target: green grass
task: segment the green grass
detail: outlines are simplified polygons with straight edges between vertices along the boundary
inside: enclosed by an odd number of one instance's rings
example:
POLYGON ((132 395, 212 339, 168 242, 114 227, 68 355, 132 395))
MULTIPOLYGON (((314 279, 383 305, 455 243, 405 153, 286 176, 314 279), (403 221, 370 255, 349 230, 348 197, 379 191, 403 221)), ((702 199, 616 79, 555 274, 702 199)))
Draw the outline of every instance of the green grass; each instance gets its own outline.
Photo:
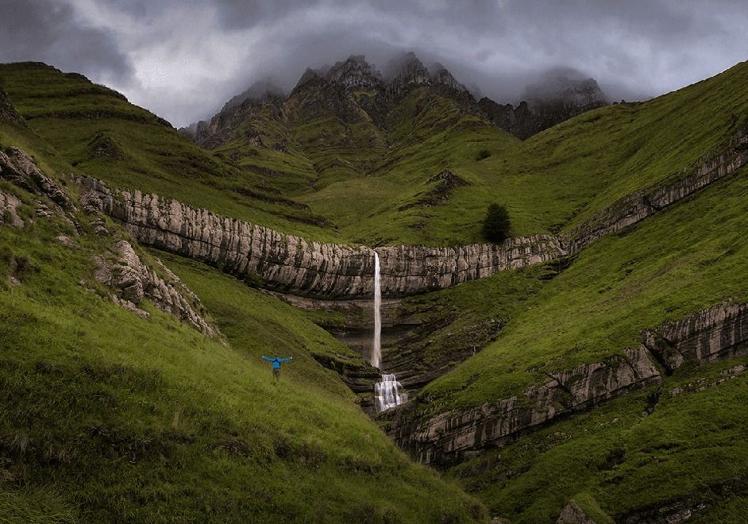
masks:
POLYGON ((697 522, 741 522, 748 492, 748 449, 745 445, 748 423, 744 406, 748 398, 748 376, 744 374, 718 385, 719 372, 748 360, 743 358, 703 368, 692 367, 666 379, 663 384, 617 399, 591 412, 580 414, 529 435, 499 450, 487 452, 452 469, 449 475, 462 481, 467 490, 476 494, 484 501, 493 515, 502 515, 517 523, 552 522, 557 517, 564 505, 573 499, 599 522, 622 520, 625 515, 650 507, 659 507, 679 501, 692 508, 705 503, 706 509, 694 514, 697 522), (706 390, 672 396, 670 391, 677 386, 687 386, 700 380, 706 390), (657 388, 663 391, 652 415, 646 415, 647 396, 657 388))
POLYGON ((227 141, 212 152, 198 148, 147 111, 137 108, 107 89, 43 66, 18 64, 0 66, 0 82, 30 126, 79 169, 120 186, 155 192, 228 215, 316 239, 377 245, 403 243, 446 245, 482 241, 480 227, 488 204, 498 202, 509 209, 515 235, 560 231, 579 224, 624 196, 680 174, 706 154, 721 146, 748 118, 748 64, 742 63, 718 76, 647 102, 608 106, 578 116, 522 142, 461 109, 457 102, 421 88, 411 92, 376 123, 351 99, 329 107, 315 105, 317 93, 295 94, 282 109, 270 104, 253 107, 234 117, 227 141), (428 179, 448 167, 469 183, 454 190, 445 202, 432 206, 416 205, 420 196, 431 188, 428 179), (92 153, 92 142, 102 135, 122 155, 101 155, 92 153), (259 135, 263 145, 250 143, 259 135))
MULTIPOLYGON (((359 366, 360 358, 311 321, 331 322, 331 317, 304 313, 201 264, 151 251, 141 253, 146 260, 158 255, 198 294, 226 339, 208 339, 149 305, 147 321, 112 304, 92 280, 93 256, 115 240, 93 236, 86 225, 80 237, 66 221, 37 219, 27 231, 0 228, 0 437, 0 520, 41 522, 203 520, 403 522, 481 520, 484 510, 454 483, 410 462, 359 409, 356 396, 314 357, 359 366), (295 356, 277 387, 259 356, 272 351, 295 356), (61 247, 54 239, 61 231, 75 238, 76 248, 61 247), (22 285, 7 283, 12 260, 22 285)), ((329 113, 292 113, 285 124, 266 107, 237 126, 237 136, 214 151, 202 151, 155 117, 107 89, 41 65, 0 65, 0 83, 28 121, 28 128, 0 123, 0 146, 21 145, 51 174, 88 173, 117 186, 152 191, 229 215, 317 239, 377 244, 396 243, 456 244, 480 240, 480 224, 489 202, 500 202, 510 210, 514 234, 566 231, 627 194, 677 175, 746 125, 748 64, 741 64, 717 77, 645 103, 610 106, 589 112, 521 142, 463 111, 454 102, 421 89, 411 92, 378 128, 362 114, 346 120, 329 113), (467 182, 436 206, 413 205, 433 187, 427 180, 447 167, 467 182), (282 142, 286 148, 254 147, 241 138, 258 130, 266 146, 282 142)), ((402 301, 404 310, 426 322, 445 319, 418 348, 426 366, 449 361, 476 341, 496 341, 422 390, 417 405, 424 415, 503 399, 545 379, 545 373, 601 360, 639 342, 639 331, 728 299, 747 300, 748 170, 742 171, 624 233, 599 240, 564 269, 547 266, 512 272, 402 301)), ((745 376, 702 391, 669 398, 669 388, 718 375, 730 362, 699 368, 691 365, 666 379, 663 396, 653 416, 641 415, 650 390, 636 392, 523 437, 503 450, 488 452, 449 473, 497 514, 522 522, 552 521, 570 499, 601 520, 672 500, 703 501, 708 505, 695 521, 739 521, 746 507, 745 376)), ((32 197, 2 182, 0 188, 32 202, 32 197)), ((125 233, 110 223, 116 239, 125 233)), ((21 213, 33 217, 30 204, 21 213)))
POLYGON ((269 226, 285 232, 300 234, 324 240, 336 238, 334 234, 314 224, 316 218, 307 208, 263 187, 261 174, 242 170, 221 158, 198 147, 156 116, 127 102, 122 96, 104 87, 93 84, 80 75, 64 74, 53 68, 38 64, 0 64, 0 87, 6 91, 17 110, 25 117, 30 128, 44 139, 64 160, 78 171, 105 180, 114 186, 156 193, 215 211, 221 214, 269 226), (102 150, 95 148, 102 138, 109 147, 102 150))
MULTIPOLYGON (((226 337, 225 341, 209 339, 149 305, 150 319, 143 319, 111 303, 92 277, 93 257, 116 239, 103 239, 87 232, 77 237, 67 220, 38 220, 25 231, 0 227, 0 454, 0 505, 4 520, 50 522, 97 521, 183 521, 262 522, 293 521, 371 522, 470 521, 482 519, 482 506, 432 472, 409 461, 355 404, 355 397, 333 372, 322 368, 311 355, 317 353, 355 360, 350 351, 287 305, 208 268, 172 258, 168 262, 193 285, 226 337), (277 352, 294 355, 294 363, 286 367, 281 384, 273 385, 269 368, 258 356, 277 352), (66 248, 53 240, 60 232, 75 238, 76 247, 66 248), (13 287, 7 278, 13 266, 21 283, 13 287)), ((32 202, 29 196, 6 185, 2 187, 32 202)))
POLYGON ((696 197, 644 222, 626 236, 605 238, 581 253, 571 266, 543 287, 507 325, 497 340, 471 359, 427 386, 423 394, 434 400, 426 409, 435 410, 456 406, 476 405, 510 396, 543 379, 544 373, 573 368, 579 364, 599 361, 626 348, 638 345, 640 331, 683 316, 728 298, 748 300, 748 290, 743 269, 748 262, 748 244, 743 233, 748 227, 748 171, 744 168, 737 176, 711 187, 696 197))

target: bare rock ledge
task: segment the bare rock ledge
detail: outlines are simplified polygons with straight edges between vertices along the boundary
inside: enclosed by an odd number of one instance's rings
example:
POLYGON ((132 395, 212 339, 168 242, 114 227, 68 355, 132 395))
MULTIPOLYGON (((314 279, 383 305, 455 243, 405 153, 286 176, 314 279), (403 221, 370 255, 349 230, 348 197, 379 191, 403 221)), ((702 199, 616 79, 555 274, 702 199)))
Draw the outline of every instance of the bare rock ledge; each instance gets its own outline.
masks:
MULTIPOLYGON (((95 208, 121 222, 139 243, 205 262, 241 278, 257 281, 264 288, 279 292, 322 299, 345 299, 367 297, 373 295, 374 251, 366 247, 314 242, 235 219, 220 216, 203 209, 198 209, 177 201, 138 191, 112 190, 96 179, 80 178, 87 191, 82 197, 88 208, 95 208)), ((398 246, 375 248, 380 258, 382 292, 385 297, 401 296, 445 288, 467 281, 485 277, 502 270, 515 269, 556 259, 566 254, 557 238, 546 234, 509 239, 500 245, 482 244, 442 248, 431 248, 419 246, 398 246)))
POLYGON ((655 329, 642 331, 642 344, 637 348, 626 348, 622 355, 611 357, 602 362, 582 365, 570 370, 556 373, 551 380, 530 387, 522 394, 467 409, 455 409, 435 415, 421 415, 416 404, 396 408, 389 432, 399 445, 420 462, 441 465, 453 464, 486 447, 501 446, 517 435, 565 414, 587 408, 632 389, 661 381, 658 362, 668 374, 688 361, 701 363, 748 354, 748 304, 727 303, 716 305, 688 316, 676 322, 667 322, 655 329))

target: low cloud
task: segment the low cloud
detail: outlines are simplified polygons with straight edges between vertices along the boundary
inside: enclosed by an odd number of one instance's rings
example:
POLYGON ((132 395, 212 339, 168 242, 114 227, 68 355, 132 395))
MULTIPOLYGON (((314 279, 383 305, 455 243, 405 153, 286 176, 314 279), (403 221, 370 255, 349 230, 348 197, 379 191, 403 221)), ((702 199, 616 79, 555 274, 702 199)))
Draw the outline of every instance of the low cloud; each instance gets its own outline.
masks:
POLYGON ((102 81, 117 83, 126 83, 133 73, 133 69, 126 55, 112 35, 105 30, 91 25, 83 18, 78 16, 73 6, 66 3, 52 0, 0 0, 0 60, 5 62, 18 61, 39 61, 48 63, 67 70, 72 70, 93 76, 102 81))
POLYGON ((500 101, 515 101, 525 86, 549 68, 569 67, 596 78, 612 98, 646 97, 670 91, 715 74, 748 57, 748 42, 744 35, 748 22, 748 7, 741 0, 715 0, 697 3, 678 0, 567 0, 561 3, 537 0, 412 0, 351 0, 255 0, 163 0, 156 2, 144 0, 0 0, 0 60, 43 60, 67 70, 79 71, 124 92, 133 101, 180 125, 207 116, 255 80, 268 77, 290 89, 306 67, 328 65, 351 54, 364 54, 381 68, 396 53, 413 50, 426 62, 439 61, 449 68, 459 80, 500 101))

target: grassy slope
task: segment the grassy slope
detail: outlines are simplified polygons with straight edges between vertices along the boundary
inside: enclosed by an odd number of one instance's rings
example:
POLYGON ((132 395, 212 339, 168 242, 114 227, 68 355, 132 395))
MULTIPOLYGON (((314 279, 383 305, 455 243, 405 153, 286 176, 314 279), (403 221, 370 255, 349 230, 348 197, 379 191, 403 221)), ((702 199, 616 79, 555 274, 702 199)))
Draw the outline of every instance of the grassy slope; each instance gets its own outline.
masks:
MULTIPOLYGON (((578 224, 623 196, 678 174, 729 138, 748 116, 748 96, 744 87, 748 79, 748 64, 742 63, 718 76, 647 102, 610 106, 586 113, 521 142, 462 112, 450 100, 419 90, 412 91, 390 115, 387 124, 387 139, 390 146, 379 167, 369 174, 352 173, 298 197, 339 226, 344 239, 369 243, 400 243, 452 244, 480 241, 480 222, 488 204, 497 200, 509 207, 516 235, 555 231, 578 224), (426 180, 446 167, 453 170, 470 184, 456 189, 445 204, 409 207, 430 187, 426 180), (481 151, 490 155, 479 160, 481 151)), ((317 133, 335 135, 335 130, 318 123, 317 133)))
MULTIPOLYGON (((748 67, 742 64, 718 77, 644 104, 613 106, 585 114, 520 144, 466 120, 447 125, 438 120, 442 107, 418 120, 416 93, 413 113, 392 125, 402 142, 392 155, 391 164, 373 176, 356 176, 327 184, 321 191, 301 197, 316 211, 324 209, 342 229, 343 238, 373 242, 396 241, 447 243, 476 240, 479 220, 487 202, 497 199, 509 205, 517 234, 557 229, 580 220, 631 191, 673 175, 729 136, 748 110, 744 88, 748 67), (427 189, 425 179, 448 166, 472 184, 456 190, 447 205, 399 210, 427 189), (478 162, 477 152, 486 148, 492 156, 478 162)), ((542 372, 568 368, 578 363, 596 361, 638 342, 639 330, 683 315, 727 297, 746 300, 744 272, 748 250, 744 239, 748 178, 744 172, 646 222, 624 237, 605 238, 581 254, 571 267, 538 290, 535 273, 512 275, 511 289, 532 291, 526 302, 505 304, 490 297, 503 291, 505 275, 443 292, 468 312, 466 319, 480 318, 482 303, 489 301, 491 314, 513 317, 497 342, 425 389, 432 401, 425 409, 472 405, 509 395, 544 377, 542 372)), ((563 451, 565 458, 553 454, 517 463, 519 469, 537 467, 536 473, 506 486, 508 496, 467 481, 495 510, 512 514, 546 518, 563 505, 561 498, 591 492, 605 511, 625 512, 624 495, 631 496, 631 505, 646 502, 646 478, 637 475, 634 462, 626 468, 621 491, 602 497, 601 477, 588 472, 573 480, 574 462, 585 456, 588 440, 576 439, 563 451), (563 476, 567 467, 570 474, 557 490, 547 480, 563 476)), ((236 327, 236 309, 246 300, 265 312, 250 311, 252 326, 272 326, 266 334, 284 343, 308 345, 313 338, 281 335, 285 313, 269 313, 264 298, 230 294, 219 277, 200 267, 175 262, 177 270, 201 292, 229 337, 255 355, 263 338, 253 339, 236 327)), ((631 449, 646 448, 646 438, 675 424, 674 434, 682 436, 698 420, 714 421, 713 436, 721 438, 721 425, 736 423, 728 415, 739 410, 741 398, 730 393, 737 386, 727 385, 703 396, 685 396, 674 401, 673 408, 646 420, 631 449), (722 401, 729 409, 708 417, 707 408, 722 401)), ((641 395, 610 403, 610 417, 633 417, 641 408, 641 395)), ((618 428, 600 437, 605 445, 625 437, 618 428)), ((706 452, 688 455, 696 465, 715 458, 706 452)), ((335 395, 312 379, 305 386, 324 395, 335 395)), ((716 509, 728 516, 741 508, 739 499, 734 506, 716 509)), ((59 495, 49 494, 50 512, 59 507, 59 495)), ((183 189, 202 199, 190 181, 183 189)), ((227 200, 224 193, 215 193, 217 207, 227 200)), ((677 493, 688 493, 688 484, 678 483, 677 493)), ((43 135, 48 126, 31 123, 43 135)), ((479 474, 465 470, 464 479, 479 474)), ((436 351, 448 350, 448 344, 440 344, 436 351)), ((32 483, 28 490, 45 489, 32 483)), ((500 473, 489 460, 487 468, 500 473)), ((738 442, 735 453, 744 453, 738 442)))
MULTIPOLYGON (((206 338, 150 306, 151 319, 144 320, 112 304, 92 279, 92 256, 113 241, 88 233, 75 237, 72 225, 61 219, 39 220, 23 231, 0 226, 0 413, 0 513, 11 520, 66 521, 202 521, 210 517, 224 521, 370 521, 479 520, 481 506, 428 470, 412 464, 358 408, 352 395, 333 372, 323 369, 310 355, 333 352, 338 358, 355 358, 350 351, 287 305, 203 266, 171 258, 169 262, 201 296, 226 336, 224 343, 206 338), (296 356, 294 363, 286 368, 281 386, 272 384, 269 368, 258 358, 261 353, 279 351, 296 356), (68 249, 53 240, 60 232, 75 238, 76 246, 68 249), (14 272, 22 285, 10 286, 8 278, 12 259, 22 268, 14 272)), ((54 164, 31 134, 26 145, 47 166, 54 164)), ((5 183, 1 187, 31 202, 33 198, 5 183)), ((7 146, 11 134, 3 130, 0 142, 7 146)), ((34 214, 30 206, 21 211, 26 218, 34 214)))
MULTIPOLYGON (((342 236, 358 242, 373 244, 395 243, 436 244, 464 243, 472 240, 461 218, 464 208, 450 204, 434 206, 413 205, 435 185, 427 180, 447 168, 453 169, 459 175, 465 175, 459 167, 467 163, 472 163, 480 150, 490 148, 495 151, 505 151, 519 143, 516 139, 490 126, 475 116, 466 114, 451 100, 418 89, 413 91, 391 111, 387 125, 390 148, 379 166, 370 176, 350 178, 329 185, 321 190, 302 197, 317 213, 327 212, 340 227, 342 236)), ((463 190, 472 194, 487 190, 483 185, 483 181, 466 175, 465 179, 470 185, 456 190, 456 195, 463 190)))
POLYGON ((743 270, 748 262, 748 243, 743 233, 748 225, 748 169, 744 168, 737 176, 711 187, 695 198, 646 221, 628 235, 603 239, 581 253, 571 266, 550 282, 528 302, 525 310, 514 316, 499 338, 480 353, 426 387, 423 393, 435 399, 429 409, 460 405, 472 405, 509 396, 544 378, 544 373, 571 368, 577 364, 597 361, 638 343, 640 329, 658 326, 664 320, 675 319, 727 298, 748 300, 748 291, 743 270))
POLYGON ((696 512, 693 522, 742 522, 748 505, 748 448, 745 444, 748 428, 745 404, 748 399, 748 374, 714 386, 723 371, 739 363, 748 364, 748 359, 743 358, 706 367, 682 369, 663 383, 659 402, 652 415, 645 415, 648 399, 657 387, 625 396, 588 413, 581 414, 524 437, 500 450, 488 452, 454 468, 450 474, 484 501, 492 513, 510 518, 513 523, 552 522, 570 499, 578 500, 582 507, 597 506, 602 513, 620 518, 629 512, 679 502, 691 508, 704 504, 705 508, 696 512), (672 389, 690 386, 707 388, 671 396, 672 389))
POLYGON ((420 243, 442 245, 480 241, 480 223, 487 205, 496 200, 508 206, 516 235, 556 231, 579 223, 623 196, 677 174, 727 139, 748 116, 748 95, 743 87, 748 80, 748 64, 743 63, 715 77, 645 103, 609 106, 579 116, 522 142, 461 111, 454 101, 417 88, 386 117, 386 131, 380 132, 363 114, 346 123, 329 111, 318 114, 296 113, 291 103, 289 121, 281 121, 269 106, 252 111, 253 117, 237 127, 234 139, 211 154, 201 150, 143 110, 77 77, 65 76, 48 67, 13 65, 0 67, 0 80, 32 127, 65 154, 65 158, 83 170, 116 183, 173 196, 210 209, 318 239, 370 243, 420 243), (448 167, 469 183, 453 191, 446 202, 427 206, 414 204, 434 186, 427 180, 448 167), (90 141, 102 130, 125 154, 121 159, 92 156, 90 141), (263 147, 249 146, 245 137, 260 132, 263 147), (285 200, 289 196, 310 206, 311 210, 285 200), (313 226, 323 218, 328 227, 313 226), (478 161, 480 151, 490 155, 478 161), (94 117, 92 111, 108 111, 94 117), (283 143, 288 151, 275 149, 283 143), (36 88, 25 89, 32 80, 36 88))
POLYGON ((53 68, 39 64, 0 64, 0 84, 29 125, 79 171, 105 180, 117 186, 162 194, 227 215, 267 225, 280 230, 325 239, 335 237, 328 230, 307 223, 314 218, 308 209, 284 202, 283 196, 263 189, 261 175, 239 169, 198 147, 152 114, 127 102, 121 95, 104 87, 93 84, 80 75, 64 74, 53 68))

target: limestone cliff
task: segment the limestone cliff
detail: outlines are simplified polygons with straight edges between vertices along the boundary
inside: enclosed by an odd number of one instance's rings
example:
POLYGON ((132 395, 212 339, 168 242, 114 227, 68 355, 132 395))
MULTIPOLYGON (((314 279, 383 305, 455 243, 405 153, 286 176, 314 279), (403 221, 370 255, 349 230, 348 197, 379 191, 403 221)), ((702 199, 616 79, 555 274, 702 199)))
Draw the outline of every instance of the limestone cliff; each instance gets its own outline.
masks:
POLYGON ((623 356, 615 356, 605 361, 588 364, 555 374, 552 379, 527 389, 523 394, 484 404, 475 408, 451 410, 426 419, 419 418, 414 407, 408 406, 400 410, 394 419, 390 433, 400 446, 421 462, 442 465, 446 465, 460 460, 464 454, 489 446, 501 445, 516 434, 545 423, 561 415, 581 409, 595 403, 615 396, 631 388, 649 384, 660 379, 659 371, 647 351, 640 348, 626 350, 623 356))
POLYGON ((7 224, 16 227, 23 227, 24 222, 18 214, 18 209, 22 203, 15 195, 1 191, 0 192, 0 225, 7 224))
MULTIPOLYGON (((204 209, 197 209, 177 201, 135 191, 111 190, 99 181, 84 177, 81 182, 88 189, 82 198, 122 223, 140 243, 205 262, 220 268, 226 272, 257 283, 266 289, 309 297, 342 299, 368 297, 373 294, 373 251, 366 247, 313 242, 291 235, 285 235, 265 227, 217 215, 204 209)), ((481 244, 444 248, 430 248, 418 246, 398 246, 375 248, 380 257, 383 295, 387 297, 401 296, 449 287, 459 283, 488 276, 498 271, 515 269, 555 259, 565 254, 559 243, 553 236, 536 235, 506 240, 502 245, 481 244)))
POLYGON ((653 187, 641 190, 623 198, 571 231, 567 236, 567 249, 570 254, 575 254, 600 237, 618 232, 650 216, 725 177, 734 173, 748 162, 748 130, 743 130, 730 139, 724 146, 695 164, 692 168, 653 187))
POLYGON ((748 353, 748 304, 723 303, 696 313, 676 322, 667 323, 654 330, 646 330, 642 335, 642 344, 650 350, 668 372, 672 372, 686 362, 691 361, 706 362, 748 353))
POLYGON ((32 158, 19 148, 11 147, 5 152, 0 151, 0 179, 5 179, 16 185, 33 193, 46 196, 64 209, 71 209, 73 205, 66 193, 55 181, 45 175, 38 167, 32 158))
POLYGON ((444 465, 460 461, 464 456, 490 446, 501 446, 511 438, 560 416, 617 396, 632 388, 658 382, 661 376, 657 363, 661 363, 668 373, 688 361, 700 363, 747 353, 748 349, 748 304, 724 303, 695 313, 675 322, 667 323, 655 329, 642 331, 642 344, 637 348, 626 348, 621 356, 614 356, 605 361, 584 365, 552 375, 552 379, 530 387, 523 394, 487 403, 477 407, 424 415, 417 404, 401 407, 394 413, 390 433, 400 446, 421 462, 444 465))

